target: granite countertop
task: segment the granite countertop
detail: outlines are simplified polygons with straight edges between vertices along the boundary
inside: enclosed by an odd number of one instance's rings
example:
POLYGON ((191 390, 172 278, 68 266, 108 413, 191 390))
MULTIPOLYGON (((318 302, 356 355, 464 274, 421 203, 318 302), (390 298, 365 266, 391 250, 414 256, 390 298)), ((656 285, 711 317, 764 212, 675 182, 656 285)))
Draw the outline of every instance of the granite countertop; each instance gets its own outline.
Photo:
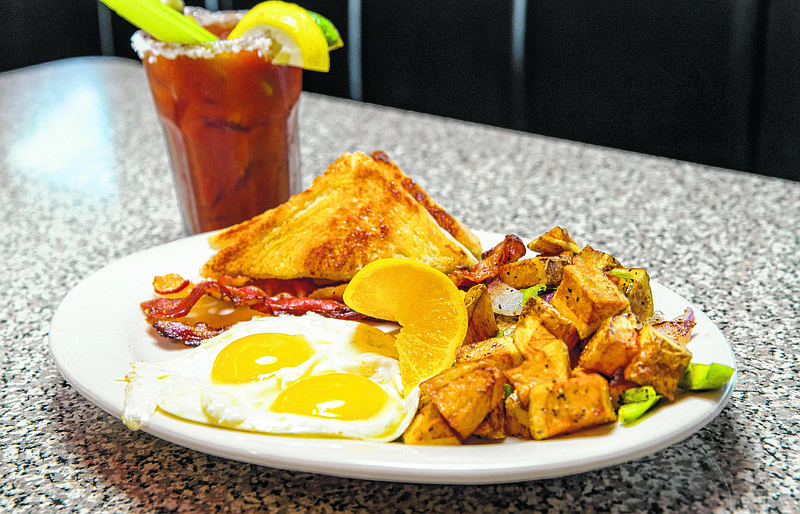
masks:
POLYGON ((0 330, 2 349, 1 509, 18 511, 209 512, 339 512, 393 510, 406 512, 749 511, 797 512, 800 501, 800 419, 797 300, 800 296, 800 184, 313 95, 304 93, 300 114, 302 173, 305 186, 343 152, 383 149, 436 200, 471 228, 532 237, 560 224, 578 240, 615 254, 623 263, 643 264, 654 278, 700 307, 720 328, 737 356, 738 382, 728 405, 717 418, 689 438, 635 461, 565 477, 496 485, 424 485, 351 479, 262 467, 211 456, 132 430, 79 394, 58 372, 48 351, 49 323, 65 294, 90 274, 123 256, 184 237, 162 137, 141 65, 123 59, 83 58, 0 74, 0 259, 7 267, 0 280, 0 330))

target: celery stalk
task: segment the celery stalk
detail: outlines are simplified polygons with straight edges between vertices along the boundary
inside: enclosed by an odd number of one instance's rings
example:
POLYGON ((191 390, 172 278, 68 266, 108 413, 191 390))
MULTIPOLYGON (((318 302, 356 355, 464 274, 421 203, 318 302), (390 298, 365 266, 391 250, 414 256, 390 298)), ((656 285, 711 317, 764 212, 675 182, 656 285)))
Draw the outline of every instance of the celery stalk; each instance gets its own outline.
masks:
POLYGON ((217 37, 195 21, 163 3, 159 0, 100 0, 106 5, 131 23, 146 32, 159 41, 173 43, 198 43, 214 41, 217 37))

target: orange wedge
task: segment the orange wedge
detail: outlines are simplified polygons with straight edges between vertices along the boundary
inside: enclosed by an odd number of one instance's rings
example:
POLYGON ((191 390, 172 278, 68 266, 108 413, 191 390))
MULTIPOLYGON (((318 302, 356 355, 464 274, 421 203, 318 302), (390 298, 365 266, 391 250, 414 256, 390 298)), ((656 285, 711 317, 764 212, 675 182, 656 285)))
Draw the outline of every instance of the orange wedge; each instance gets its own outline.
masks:
POLYGON ((468 318, 463 294, 446 275, 425 264, 408 259, 393 258, 374 261, 360 270, 349 283, 344 293, 344 301, 352 309, 367 316, 399 323, 401 327, 395 343, 399 356, 399 364, 403 387, 406 394, 423 381, 451 366, 455 360, 456 349, 463 343, 468 325, 468 318))

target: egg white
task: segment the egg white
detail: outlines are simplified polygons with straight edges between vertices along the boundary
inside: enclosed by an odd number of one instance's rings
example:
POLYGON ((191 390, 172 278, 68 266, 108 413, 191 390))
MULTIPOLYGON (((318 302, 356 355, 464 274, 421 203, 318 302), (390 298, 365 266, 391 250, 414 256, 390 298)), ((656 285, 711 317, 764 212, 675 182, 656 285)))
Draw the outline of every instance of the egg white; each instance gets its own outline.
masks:
POLYGON ((417 408, 418 388, 403 396, 397 356, 392 337, 362 323, 324 318, 312 312, 302 316, 264 317, 236 324, 230 329, 171 360, 131 363, 132 370, 127 376, 126 394, 122 420, 133 430, 145 427, 157 409, 187 420, 223 427, 274 434, 314 435, 388 441, 398 438, 412 420, 417 408), (272 412, 269 407, 281 391, 300 379, 333 372, 360 375, 379 385, 388 395, 389 400, 376 415, 364 420, 343 420, 312 416, 272 412), (313 350, 312 357, 297 366, 282 368, 257 381, 240 384, 222 384, 211 380, 211 369, 218 354, 229 344, 243 337, 259 333, 275 333, 304 336, 313 350))

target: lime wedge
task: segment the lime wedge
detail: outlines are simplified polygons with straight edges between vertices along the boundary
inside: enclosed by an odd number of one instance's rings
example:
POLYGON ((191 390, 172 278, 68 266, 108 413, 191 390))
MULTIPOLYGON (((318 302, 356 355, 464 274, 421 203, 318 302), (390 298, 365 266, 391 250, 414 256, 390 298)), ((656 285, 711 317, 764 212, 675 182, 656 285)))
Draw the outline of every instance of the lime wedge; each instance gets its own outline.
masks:
POLYGON ((160 41, 170 43, 199 43, 217 40, 218 38, 195 21, 158 0, 100 0, 126 20, 148 33, 154 38, 160 41))
POLYGON ((249 10, 229 34, 228 39, 248 36, 267 35, 280 47, 272 61, 276 64, 284 64, 310 70, 328 72, 330 67, 328 38, 309 12, 296 4, 279 1, 268 1, 259 4, 249 10))
POLYGON ((330 20, 319 14, 308 10, 309 14, 322 31, 326 38, 329 50, 333 50, 342 47, 344 44, 339 32, 330 20))

